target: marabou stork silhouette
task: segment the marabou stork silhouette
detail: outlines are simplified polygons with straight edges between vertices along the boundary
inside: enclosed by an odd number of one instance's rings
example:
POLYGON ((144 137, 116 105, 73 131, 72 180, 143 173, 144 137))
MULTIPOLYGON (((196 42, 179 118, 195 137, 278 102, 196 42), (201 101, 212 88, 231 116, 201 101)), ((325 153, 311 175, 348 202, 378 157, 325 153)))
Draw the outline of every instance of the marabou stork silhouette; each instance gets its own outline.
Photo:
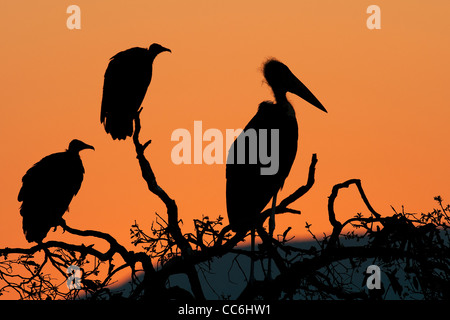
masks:
MULTIPOLYGON (((272 210, 269 222, 269 234, 272 239, 275 226, 275 218, 274 220, 277 193, 282 187, 290 171, 297 153, 298 127, 294 109, 287 99, 286 94, 288 92, 295 94, 321 110, 327 112, 325 108, 303 83, 293 74, 287 66, 273 58, 264 64, 263 72, 268 84, 272 89, 275 99, 275 103, 267 101, 261 103, 256 114, 250 121, 232 145, 229 151, 226 168, 226 200, 229 222, 233 231, 244 234, 251 229, 251 241, 252 253, 254 252, 255 230, 259 215, 272 198, 272 210), (261 175, 261 169, 268 166, 258 158, 257 163, 239 163, 239 159, 251 159, 250 151, 259 153, 261 146, 261 129, 266 129, 268 133, 273 132, 278 135, 278 170, 274 175, 261 175), (243 149, 238 148, 239 140, 248 139, 250 130, 254 130, 258 140, 245 144, 245 154, 239 154, 243 149), (255 143, 256 146, 250 147, 249 143, 255 143)), ((249 280, 254 281, 253 258, 249 280)), ((277 150, 268 142, 272 139, 267 139, 267 150, 277 150)), ((268 277, 271 276, 269 259, 268 277)))
POLYGON ((96 150, 93 147, 79 140, 74 139, 70 143, 68 149, 64 152, 55 153, 45 157, 31 167, 22 178, 22 186, 18 195, 18 201, 22 203, 20 210, 23 220, 23 231, 28 242, 33 242, 41 243, 50 229, 63 223, 62 217, 67 210, 72 199, 78 192, 83 181, 84 169, 79 153, 81 150, 88 149, 96 150))
POLYGON ((152 67, 154 60, 159 53, 166 51, 171 52, 171 50, 153 42, 148 49, 144 48, 134 47, 118 53, 111 58, 104 76, 104 81, 100 120, 104 125, 105 131, 111 134, 112 138, 121 140, 132 136, 133 132, 133 120, 145 96, 152 77, 152 67))

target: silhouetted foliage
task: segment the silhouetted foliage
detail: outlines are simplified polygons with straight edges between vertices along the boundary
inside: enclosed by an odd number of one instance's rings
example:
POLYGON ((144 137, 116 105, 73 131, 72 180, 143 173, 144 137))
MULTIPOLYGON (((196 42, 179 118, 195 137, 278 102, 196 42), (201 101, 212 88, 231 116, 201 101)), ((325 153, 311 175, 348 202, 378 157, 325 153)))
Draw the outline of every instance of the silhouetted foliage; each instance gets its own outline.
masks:
MULTIPOLYGON (((278 270, 273 279, 248 283, 239 295, 239 299, 376 299, 395 298, 426 299, 449 299, 450 282, 449 243, 450 205, 445 205, 442 197, 436 197, 437 208, 427 213, 407 213, 404 209, 396 210, 390 215, 382 215, 373 209, 365 194, 360 180, 353 179, 334 186, 328 200, 329 221, 333 228, 332 233, 321 237, 315 236, 311 225, 307 223, 306 228, 316 243, 308 248, 297 247, 289 235, 291 228, 274 238, 270 238, 263 225, 270 214, 270 209, 260 213, 257 223, 257 231, 262 240, 255 257, 265 269, 264 261, 271 257, 278 270), (334 210, 334 203, 339 191, 352 185, 356 186, 369 211, 369 217, 359 213, 342 223, 337 219, 334 210), (366 286, 365 267, 369 264, 379 265, 383 275, 382 289, 369 290, 366 286)), ((220 216, 215 219, 205 216, 194 220, 195 231, 191 233, 182 233, 177 204, 157 182, 155 175, 144 153, 151 141, 141 144, 139 137, 141 126, 138 112, 135 119, 135 129, 133 140, 142 174, 149 190, 166 205, 165 215, 157 214, 154 223, 147 228, 136 223, 130 228, 132 242, 136 247, 136 251, 129 251, 109 234, 92 230, 78 230, 61 223, 65 232, 76 235, 89 244, 74 244, 58 241, 46 241, 28 248, 0 248, 0 293, 15 292, 20 299, 113 299, 117 298, 163 300, 175 299, 184 300, 205 300, 204 288, 199 278, 200 273, 213 272, 211 261, 228 254, 239 256, 250 256, 250 252, 236 245, 249 235, 235 234, 220 216), (125 269, 131 276, 132 290, 126 294, 112 290, 113 277, 125 269), (69 290, 66 282, 72 274, 66 274, 68 267, 74 265, 81 269, 80 288, 69 290), (186 274, 191 289, 172 285, 168 279, 175 274, 186 274), (99 240, 108 244, 106 252, 95 249, 99 240)), ((276 208, 276 214, 300 214, 298 210, 291 208, 292 203, 309 191, 314 184, 317 156, 313 155, 306 184, 281 201, 276 208)), ((232 264, 240 265, 234 258, 232 264)), ((207 283, 213 288, 215 283, 207 283)))

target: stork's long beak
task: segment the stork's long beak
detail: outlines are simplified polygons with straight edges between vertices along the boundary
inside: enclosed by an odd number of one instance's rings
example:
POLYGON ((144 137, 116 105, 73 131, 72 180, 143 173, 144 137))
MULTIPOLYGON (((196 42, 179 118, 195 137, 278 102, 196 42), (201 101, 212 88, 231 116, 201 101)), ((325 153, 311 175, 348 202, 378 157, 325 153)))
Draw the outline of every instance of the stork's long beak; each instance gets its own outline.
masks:
POLYGON ((321 110, 327 113, 327 111, 325 108, 320 102, 304 84, 297 78, 292 74, 292 77, 287 91, 297 95, 298 96, 311 104, 321 110))

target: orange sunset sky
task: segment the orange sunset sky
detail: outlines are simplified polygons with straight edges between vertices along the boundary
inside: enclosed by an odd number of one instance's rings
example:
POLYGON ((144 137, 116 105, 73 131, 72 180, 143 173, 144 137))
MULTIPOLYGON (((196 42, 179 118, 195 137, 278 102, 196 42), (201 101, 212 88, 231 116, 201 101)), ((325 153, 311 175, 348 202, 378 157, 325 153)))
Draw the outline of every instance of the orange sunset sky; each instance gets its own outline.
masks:
MULTIPOLYGON (((177 203, 184 233, 193 231, 193 218, 226 216, 225 193, 225 165, 175 165, 171 160, 171 150, 178 143, 171 141, 172 131, 184 127, 193 133, 194 121, 203 121, 203 130, 214 128, 221 130, 243 128, 256 112, 259 102, 273 98, 270 88, 264 83, 261 68, 267 58, 274 57, 285 63, 298 78, 309 88, 328 110, 327 115, 292 94, 288 97, 296 111, 299 124, 299 151, 279 200, 305 183, 312 153, 318 154, 316 183, 310 192, 290 206, 303 212, 301 216, 285 215, 277 217, 277 233, 282 233, 289 225, 297 239, 309 238, 304 226, 307 221, 318 236, 331 232, 327 217, 327 201, 333 185, 354 178, 360 179, 372 206, 381 214, 392 215, 391 205, 399 211, 404 204, 407 211, 424 212, 432 209, 436 194, 450 201, 448 162, 450 158, 449 58, 450 54, 450 2, 442 0, 422 1, 301 0, 281 1, 248 0, 244 1, 126 1, 86 0, 42 1, 3 1, 0 6, 1 48, 0 52, 1 88, 0 146, 2 151, 0 162, 0 247, 29 247, 22 230, 17 197, 23 175, 35 163, 48 154, 65 150, 71 139, 77 138, 94 146, 97 151, 85 150, 81 154, 86 172, 83 184, 65 216, 67 224, 75 228, 100 230, 109 233, 130 250, 129 228, 136 221, 147 231, 157 212, 165 218, 165 208, 156 196, 150 193, 142 177, 131 140, 113 141, 99 122, 104 70, 114 53, 136 46, 147 47, 154 41, 171 49, 173 53, 163 53, 155 59, 152 82, 143 103, 141 141, 154 140, 146 152, 160 184, 177 203), (81 10, 81 30, 69 30, 66 25, 68 5, 77 4, 81 10), (377 4, 381 10, 381 30, 369 30, 366 25, 368 5, 377 4)), ((349 218, 358 212, 368 213, 357 196, 356 188, 352 187, 339 194, 336 210, 339 220, 349 218)), ((47 239, 69 239, 59 231, 49 233, 47 239)))

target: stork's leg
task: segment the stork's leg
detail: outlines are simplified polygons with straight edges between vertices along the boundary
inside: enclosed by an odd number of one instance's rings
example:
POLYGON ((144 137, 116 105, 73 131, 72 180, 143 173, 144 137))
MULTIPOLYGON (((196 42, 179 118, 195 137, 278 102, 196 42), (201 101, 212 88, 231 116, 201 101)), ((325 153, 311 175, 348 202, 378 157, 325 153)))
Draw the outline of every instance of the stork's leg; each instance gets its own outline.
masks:
POLYGON ((277 193, 275 193, 275 195, 273 197, 271 213, 269 220, 269 233, 270 237, 273 237, 273 233, 275 228, 275 211, 276 207, 277 193))
MULTIPOLYGON (((275 194, 273 197, 271 213, 269 220, 269 233, 270 241, 272 240, 275 227, 275 213, 276 205, 277 193, 275 193, 275 194)), ((272 279, 271 271, 272 264, 272 260, 269 254, 267 279, 270 280, 272 279)))
POLYGON ((253 284, 255 281, 254 272, 255 254, 255 230, 256 229, 252 228, 251 233, 251 262, 250 275, 249 280, 250 284, 253 284))

